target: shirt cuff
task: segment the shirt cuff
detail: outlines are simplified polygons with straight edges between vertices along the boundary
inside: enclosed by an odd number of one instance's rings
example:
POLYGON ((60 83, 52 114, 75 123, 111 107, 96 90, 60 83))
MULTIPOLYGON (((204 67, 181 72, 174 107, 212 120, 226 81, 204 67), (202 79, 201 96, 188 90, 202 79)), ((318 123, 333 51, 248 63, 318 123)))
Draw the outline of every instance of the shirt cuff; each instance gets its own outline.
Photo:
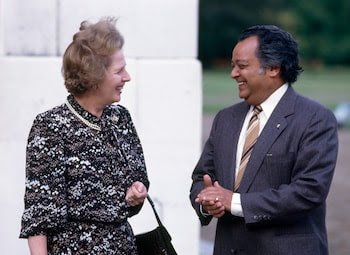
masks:
POLYGON ((200 213, 205 217, 211 216, 211 215, 203 210, 203 207, 201 203, 200 205, 200 213))
POLYGON ((238 193, 233 193, 232 199, 231 202, 231 214, 236 216, 243 217, 244 217, 243 210, 242 208, 240 194, 238 193))

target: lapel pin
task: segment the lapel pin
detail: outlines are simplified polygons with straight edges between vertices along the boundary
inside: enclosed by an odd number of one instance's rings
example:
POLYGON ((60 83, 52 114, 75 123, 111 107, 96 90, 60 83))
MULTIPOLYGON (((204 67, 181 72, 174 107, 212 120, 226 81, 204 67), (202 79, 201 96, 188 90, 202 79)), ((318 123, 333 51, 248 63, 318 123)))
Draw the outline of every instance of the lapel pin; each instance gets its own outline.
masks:
POLYGON ((278 130, 280 126, 279 122, 276 127, 277 127, 278 130))

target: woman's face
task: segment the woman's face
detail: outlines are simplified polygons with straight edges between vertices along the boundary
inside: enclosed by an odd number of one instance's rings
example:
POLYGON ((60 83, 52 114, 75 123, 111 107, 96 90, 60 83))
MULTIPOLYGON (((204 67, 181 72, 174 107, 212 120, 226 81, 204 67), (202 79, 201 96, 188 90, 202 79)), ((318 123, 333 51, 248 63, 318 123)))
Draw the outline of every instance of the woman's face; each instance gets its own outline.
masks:
POLYGON ((108 105, 120 101, 121 97, 122 90, 124 86, 125 82, 130 81, 129 73, 125 70, 126 64, 125 59, 122 50, 117 50, 111 57, 111 63, 106 72, 104 78, 96 90, 97 95, 99 99, 103 104, 108 105))

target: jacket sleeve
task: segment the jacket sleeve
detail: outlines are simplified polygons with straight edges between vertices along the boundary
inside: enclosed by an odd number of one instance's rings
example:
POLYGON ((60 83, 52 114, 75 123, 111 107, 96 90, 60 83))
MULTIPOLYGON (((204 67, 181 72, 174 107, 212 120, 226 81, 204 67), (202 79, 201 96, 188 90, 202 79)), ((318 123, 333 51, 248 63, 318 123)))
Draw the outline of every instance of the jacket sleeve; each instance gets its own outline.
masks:
POLYGON ((199 203, 194 202, 197 196, 205 186, 203 180, 203 175, 208 174, 214 182, 216 179, 215 173, 214 156, 214 144, 216 128, 219 117, 219 113, 214 119, 210 135, 208 139, 205 144, 203 151, 199 160, 193 172, 192 177, 192 185, 190 191, 190 199, 191 203, 197 214, 202 225, 208 225, 213 217, 209 215, 205 217, 201 212, 199 203))

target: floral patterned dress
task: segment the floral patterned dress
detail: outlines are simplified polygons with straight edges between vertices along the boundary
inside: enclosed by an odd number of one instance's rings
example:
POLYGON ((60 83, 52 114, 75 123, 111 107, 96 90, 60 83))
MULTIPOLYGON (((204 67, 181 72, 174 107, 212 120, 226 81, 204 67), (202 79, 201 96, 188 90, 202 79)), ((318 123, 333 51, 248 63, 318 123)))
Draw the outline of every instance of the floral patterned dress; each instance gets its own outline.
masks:
POLYGON ((39 115, 35 118, 28 140, 26 162, 26 178, 25 207, 22 219, 21 238, 42 234, 47 236, 49 254, 109 254, 128 255, 137 254, 134 235, 127 219, 139 212, 142 206, 130 207, 125 201, 126 192, 133 182, 140 181, 149 186, 141 144, 127 109, 119 105, 106 106, 100 119, 85 111, 70 94, 67 100, 74 110, 87 121, 101 127, 99 131, 88 126, 84 123, 64 104, 39 115))

